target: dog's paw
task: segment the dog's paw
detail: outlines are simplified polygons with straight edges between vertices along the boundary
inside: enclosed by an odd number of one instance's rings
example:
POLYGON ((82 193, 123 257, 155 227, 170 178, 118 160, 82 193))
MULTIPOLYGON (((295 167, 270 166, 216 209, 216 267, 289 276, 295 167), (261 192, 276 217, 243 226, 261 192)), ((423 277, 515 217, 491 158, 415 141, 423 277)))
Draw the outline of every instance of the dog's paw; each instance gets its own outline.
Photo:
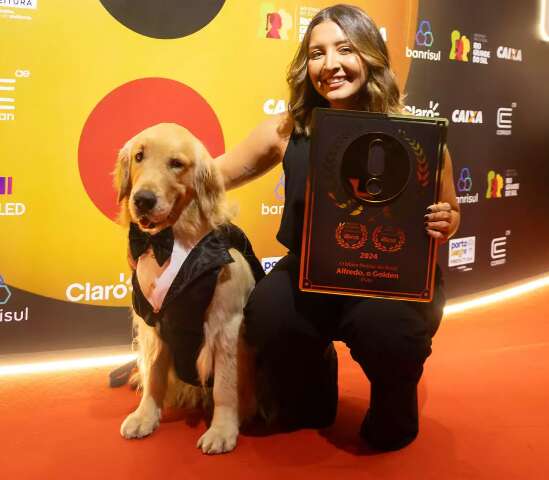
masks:
POLYGON ((197 443, 197 448, 202 449, 202 452, 206 454, 216 454, 230 452, 236 447, 238 435, 238 428, 231 425, 225 426, 211 426, 200 438, 197 443))
POLYGON ((159 426, 160 414, 156 412, 152 414, 146 414, 136 411, 126 417, 121 426, 120 432, 123 437, 127 439, 137 438, 141 438, 149 435, 159 426))

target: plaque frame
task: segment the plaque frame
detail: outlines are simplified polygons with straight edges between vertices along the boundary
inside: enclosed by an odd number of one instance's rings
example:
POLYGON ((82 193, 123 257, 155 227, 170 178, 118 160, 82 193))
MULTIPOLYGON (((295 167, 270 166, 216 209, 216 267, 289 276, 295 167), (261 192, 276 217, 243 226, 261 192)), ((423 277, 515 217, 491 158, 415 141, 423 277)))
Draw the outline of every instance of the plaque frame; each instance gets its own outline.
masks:
MULTIPOLYGON (((429 182, 429 192, 423 199, 424 207, 437 202, 441 187, 441 178, 444 158, 443 154, 447 136, 448 120, 444 118, 425 118, 408 115, 402 115, 343 110, 326 108, 316 108, 313 112, 308 174, 305 193, 305 205, 299 279, 299 288, 303 291, 340 295, 345 295, 420 302, 430 302, 433 297, 438 241, 424 233, 427 244, 425 257, 426 265, 425 273, 420 280, 416 289, 389 290, 376 286, 366 286, 358 288, 351 280, 347 286, 343 278, 340 283, 315 280, 311 274, 314 264, 311 255, 312 234, 315 210, 315 189, 318 185, 318 179, 322 158, 329 155, 319 152, 319 137, 326 136, 326 129, 340 118, 344 119, 348 123, 351 116, 358 123, 364 119, 385 122, 394 130, 396 125, 413 125, 417 129, 424 125, 434 130, 438 142, 431 157, 431 166, 434 166, 434 174, 429 182)), ((356 132, 349 134, 348 139, 342 142, 348 146, 361 135, 368 133, 381 133, 356 126, 356 132)), ((366 220, 353 223, 354 233, 351 237, 368 236, 371 232, 361 234, 362 230, 370 230, 356 225, 365 225, 364 221, 368 221, 368 214, 364 213, 366 220)), ((357 249, 361 247, 359 238, 357 244, 346 248, 357 249)), ((415 149, 419 142, 409 142, 415 149)), ((418 222, 418 230, 424 226, 418 222)), ((368 280, 375 284, 376 280, 368 280)))

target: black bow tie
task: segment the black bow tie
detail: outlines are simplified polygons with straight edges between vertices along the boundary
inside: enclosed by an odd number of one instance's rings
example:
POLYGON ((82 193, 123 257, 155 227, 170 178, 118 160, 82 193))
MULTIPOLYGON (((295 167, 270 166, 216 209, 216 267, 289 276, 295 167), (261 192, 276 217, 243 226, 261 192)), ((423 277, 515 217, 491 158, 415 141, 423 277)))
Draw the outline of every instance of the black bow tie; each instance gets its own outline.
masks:
POLYGON ((170 257, 172 253, 174 242, 173 232, 171 227, 166 228, 155 235, 151 235, 142 231, 135 223, 131 223, 129 233, 129 242, 132 258, 137 261, 140 256, 151 246, 152 246, 155 258, 159 266, 162 266, 170 257))

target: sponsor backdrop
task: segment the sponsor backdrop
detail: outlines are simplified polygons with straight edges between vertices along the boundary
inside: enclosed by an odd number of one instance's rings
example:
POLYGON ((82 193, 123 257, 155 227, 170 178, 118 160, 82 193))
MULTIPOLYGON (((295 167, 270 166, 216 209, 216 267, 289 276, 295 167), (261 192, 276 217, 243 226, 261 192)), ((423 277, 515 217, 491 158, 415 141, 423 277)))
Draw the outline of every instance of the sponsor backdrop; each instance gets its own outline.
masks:
MULTIPOLYGON (((214 158, 241 141, 260 121, 287 108, 286 69, 311 18, 319 9, 335 2, 318 0, 186 0, 84 0, 77 2, 57 0, 0 0, 0 24, 4 37, 0 79, 0 354, 129 343, 131 335, 128 308, 131 295, 125 233, 115 222, 117 208, 111 175, 118 150, 128 138, 150 125, 163 121, 178 122, 200 138, 214 158)), ((544 87, 549 71, 549 48, 538 28, 541 12, 539 0, 501 0, 496 10, 491 1, 373 0, 354 2, 373 16, 386 40, 401 87, 407 92, 407 110, 414 115, 447 117, 450 121, 449 145, 454 161, 455 182, 462 207, 463 224, 455 239, 440 249, 439 263, 445 272, 449 297, 489 288, 548 270, 547 184, 549 140, 546 129, 549 95, 544 87)), ((284 203, 284 180, 280 166, 251 184, 229 193, 241 210, 236 222, 248 232, 267 272, 285 251, 274 239, 284 203)))

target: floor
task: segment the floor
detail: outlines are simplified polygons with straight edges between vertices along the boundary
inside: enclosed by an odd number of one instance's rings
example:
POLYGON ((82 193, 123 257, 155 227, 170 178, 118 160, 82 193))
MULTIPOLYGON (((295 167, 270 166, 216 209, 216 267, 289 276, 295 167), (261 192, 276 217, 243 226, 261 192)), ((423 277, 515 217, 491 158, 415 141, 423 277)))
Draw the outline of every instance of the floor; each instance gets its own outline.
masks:
POLYGON ((138 396, 126 386, 116 389, 108 388, 109 366, 66 373, 35 374, 0 378, 0 473, 4 479, 190 479, 332 479, 342 477, 348 479, 517 479, 532 480, 549 478, 549 286, 522 297, 472 311, 446 317, 434 340, 433 354, 428 360, 420 387, 421 429, 419 437, 405 449, 389 453, 375 453, 368 450, 356 434, 368 402, 369 385, 343 344, 339 344, 341 398, 336 423, 329 429, 266 435, 242 434, 235 452, 213 457, 203 455, 194 445, 205 428, 204 420, 195 412, 173 414, 165 418, 158 430, 147 439, 126 441, 118 433, 120 422, 138 403, 138 396))

